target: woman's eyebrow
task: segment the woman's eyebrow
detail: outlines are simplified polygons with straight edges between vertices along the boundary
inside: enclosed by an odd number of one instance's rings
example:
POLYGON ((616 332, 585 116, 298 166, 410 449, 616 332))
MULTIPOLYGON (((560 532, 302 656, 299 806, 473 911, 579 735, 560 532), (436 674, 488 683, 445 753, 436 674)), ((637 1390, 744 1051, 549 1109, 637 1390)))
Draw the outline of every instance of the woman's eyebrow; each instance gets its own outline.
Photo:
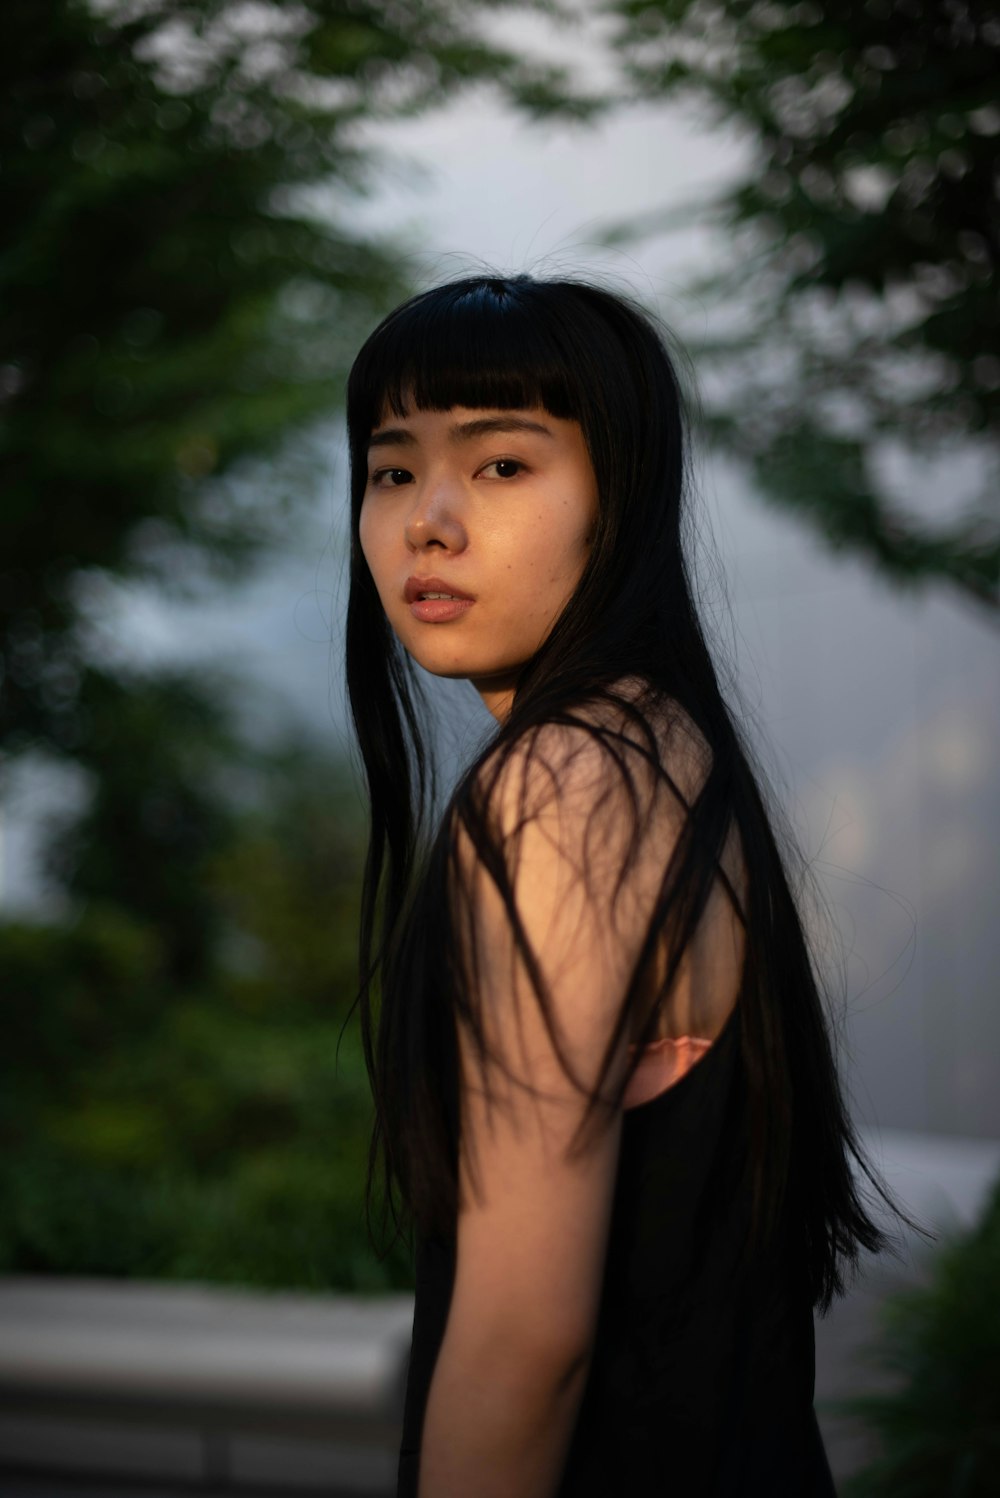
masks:
POLYGON ((481 436, 504 432, 530 432, 553 438, 554 434, 547 426, 529 418, 512 415, 500 415, 492 417, 475 418, 465 422, 457 423, 450 428, 449 437, 452 442, 459 442, 481 436))
POLYGON ((415 445, 416 439, 412 433, 404 428, 387 428, 380 431, 373 433, 368 442, 368 449, 392 445, 415 445))

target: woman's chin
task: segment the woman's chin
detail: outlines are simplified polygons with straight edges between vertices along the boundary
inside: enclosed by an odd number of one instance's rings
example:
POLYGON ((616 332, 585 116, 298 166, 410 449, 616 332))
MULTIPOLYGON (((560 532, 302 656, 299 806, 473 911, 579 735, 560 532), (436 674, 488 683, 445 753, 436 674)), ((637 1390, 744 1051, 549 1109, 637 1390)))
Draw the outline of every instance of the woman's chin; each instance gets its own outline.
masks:
POLYGON ((499 663, 494 660, 477 658, 457 652, 435 650, 422 644, 414 648, 412 644, 404 642, 407 650, 414 661, 430 674, 447 679, 462 679, 471 680, 478 690, 489 689, 497 691, 513 690, 520 670, 506 663, 499 663))

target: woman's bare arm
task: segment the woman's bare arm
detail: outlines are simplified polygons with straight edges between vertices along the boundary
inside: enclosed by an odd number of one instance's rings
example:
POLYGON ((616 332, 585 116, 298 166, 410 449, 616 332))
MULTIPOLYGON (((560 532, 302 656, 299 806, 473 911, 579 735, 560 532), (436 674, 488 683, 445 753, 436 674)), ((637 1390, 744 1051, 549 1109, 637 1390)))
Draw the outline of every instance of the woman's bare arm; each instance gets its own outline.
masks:
MULTIPOLYGON (((491 1041, 516 1080, 495 1065, 489 1069, 489 1099, 468 1036, 460 1032, 463 1087, 456 1278, 446 1331, 431 1383, 422 1439, 419 1498, 548 1498, 556 1491, 583 1392, 599 1303, 620 1141, 621 1114, 609 1106, 586 1151, 568 1157, 568 1146, 584 1113, 586 1098, 565 1075, 525 969, 513 946, 508 918, 496 889, 466 848, 479 1000, 491 1041)), ((569 752, 556 742, 551 788, 526 820, 519 817, 522 799, 511 790, 500 816, 518 827, 513 881, 515 900, 533 950, 539 958, 565 1056, 588 1088, 596 1080, 643 930, 643 895, 627 889, 613 908, 612 893, 634 811, 618 803, 605 752, 572 729, 569 752)), ((662 817, 658 819, 658 866, 670 850, 662 817)), ((625 1036, 615 1063, 625 1066, 625 1036)))

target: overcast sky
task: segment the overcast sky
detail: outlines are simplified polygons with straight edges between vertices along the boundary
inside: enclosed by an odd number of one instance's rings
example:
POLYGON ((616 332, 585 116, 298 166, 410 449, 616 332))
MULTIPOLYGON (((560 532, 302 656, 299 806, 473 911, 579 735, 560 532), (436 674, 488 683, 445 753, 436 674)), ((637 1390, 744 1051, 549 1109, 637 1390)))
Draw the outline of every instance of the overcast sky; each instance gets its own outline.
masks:
MULTIPOLYGON (((995 870, 1000 818, 996 757, 1000 711, 996 635, 973 606, 942 589, 918 598, 897 594, 865 565, 830 556, 799 522, 762 504, 727 464, 702 465, 698 493, 729 591, 711 606, 716 630, 758 719, 762 757, 837 922, 854 1100, 862 1119, 881 1126, 1000 1137, 1000 1002, 995 870)), ((394 158, 373 198, 354 210, 363 223, 405 245, 420 285, 464 272, 482 261, 499 270, 568 271, 610 278, 656 307, 669 323, 699 315, 683 296, 685 266, 725 249, 705 231, 623 252, 600 250, 595 240, 606 221, 681 200, 739 170, 746 148, 674 110, 635 109, 597 128, 535 127, 516 121, 481 92, 422 121, 378 129, 377 142, 394 158)), ((239 593, 184 607, 139 590, 122 590, 114 608, 114 630, 136 656, 226 662, 259 675, 295 714, 338 743, 342 724, 337 642, 343 599, 342 559, 346 479, 335 430, 330 432, 331 471, 324 503, 271 568, 239 593)), ((8 908, 39 898, 29 836, 33 782, 26 776, 6 829, 3 890, 8 908)), ((487 725, 472 688, 451 686, 445 696, 459 742, 468 745, 487 725)), ((942 492, 926 485, 914 502, 928 507, 942 492)))

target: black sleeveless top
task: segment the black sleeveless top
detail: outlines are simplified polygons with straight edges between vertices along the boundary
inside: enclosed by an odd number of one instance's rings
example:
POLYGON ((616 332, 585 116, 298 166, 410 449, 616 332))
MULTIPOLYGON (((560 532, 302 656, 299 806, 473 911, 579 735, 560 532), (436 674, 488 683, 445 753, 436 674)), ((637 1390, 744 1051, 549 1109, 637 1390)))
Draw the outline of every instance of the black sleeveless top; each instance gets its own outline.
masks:
MULTIPOLYGON (((750 1257, 743 1251, 750 1207, 738 1004, 715 1043, 694 1066, 666 1091, 625 1111, 611 1226, 592 1360, 557 1498, 605 1498, 612 1493, 697 1498, 832 1498, 835 1492, 813 1409, 814 1347, 812 1309, 799 1258, 793 1250, 794 1205, 766 1254, 750 1257)), ((455 1265, 453 1242, 424 1238, 416 1246, 416 1298, 396 1498, 416 1498, 420 1439, 429 1385, 446 1325, 455 1265)))

